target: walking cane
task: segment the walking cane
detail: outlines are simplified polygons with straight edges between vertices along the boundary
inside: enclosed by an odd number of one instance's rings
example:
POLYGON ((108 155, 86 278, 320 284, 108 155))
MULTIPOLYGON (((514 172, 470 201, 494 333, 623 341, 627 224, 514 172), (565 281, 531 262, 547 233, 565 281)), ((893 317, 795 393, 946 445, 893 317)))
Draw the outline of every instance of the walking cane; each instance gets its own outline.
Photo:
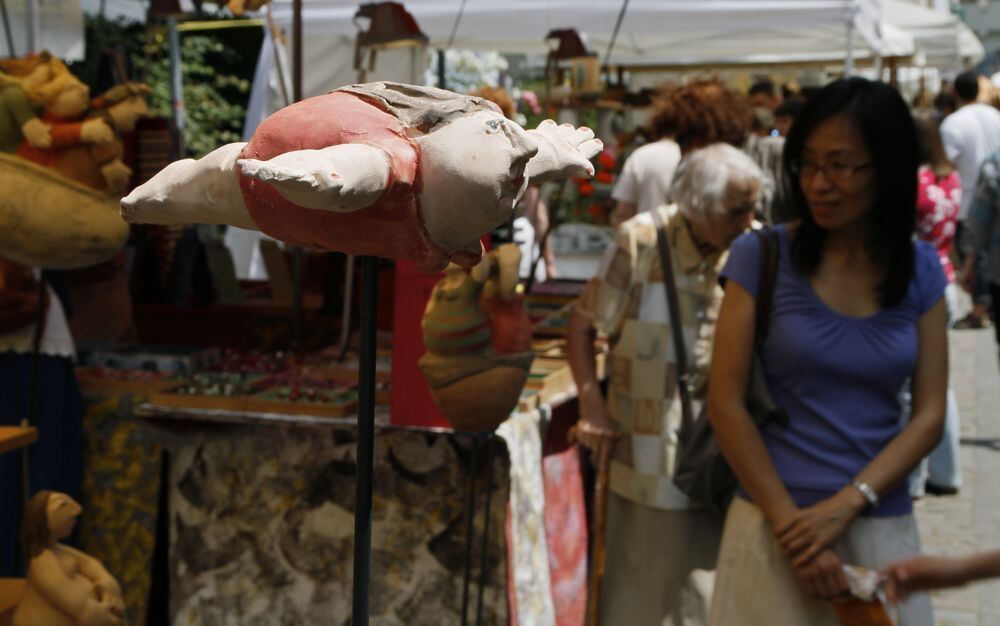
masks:
POLYGON ((599 626, 599 608, 600 596, 606 561, 606 537, 607 497, 609 478, 609 463, 599 463, 597 479, 595 485, 594 510, 594 540, 592 549, 591 560, 592 565, 588 583, 588 590, 586 620, 586 626, 599 626))
MULTIPOLYGON (((606 558, 606 540, 607 498, 609 479, 609 462, 597 463, 598 474, 595 482, 593 506, 594 506, 593 541, 590 557, 590 568, 588 580, 586 616, 585 622, 586 626, 599 626, 599 614, 601 588, 605 570, 606 558)), ((573 426, 568 433, 569 442, 577 442, 577 426, 573 426)))

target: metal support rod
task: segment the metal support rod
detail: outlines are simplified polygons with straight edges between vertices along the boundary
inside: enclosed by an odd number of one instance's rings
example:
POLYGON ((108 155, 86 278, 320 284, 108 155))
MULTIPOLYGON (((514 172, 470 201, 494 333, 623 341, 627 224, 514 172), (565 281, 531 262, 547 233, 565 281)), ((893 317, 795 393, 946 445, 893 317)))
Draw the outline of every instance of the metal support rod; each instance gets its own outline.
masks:
POLYGON ((487 580, 489 535, 492 497, 494 492, 493 469, 494 435, 490 433, 487 437, 486 444, 487 448, 485 473, 486 477, 486 491, 480 565, 479 587, 478 592, 476 626, 481 626, 483 615, 485 585, 487 580))
POLYGON ((173 129, 175 136, 175 153, 172 157, 176 160, 184 155, 184 106, 180 38, 177 18, 170 16, 167 20, 169 43, 170 95, 171 96, 173 129))
MULTIPOLYGON (((22 428, 29 427, 37 422, 39 407, 39 391, 38 386, 41 342, 44 330, 47 288, 44 276, 39 276, 36 308, 32 341, 32 349, 29 375, 27 412, 20 422, 22 428)), ((30 456, 27 446, 21 449, 21 493, 22 497, 21 514, 23 516, 30 498, 30 456)), ((29 556, 18 551, 26 570, 29 556)))
POLYGON ((437 49, 437 87, 441 89, 447 89, 446 84, 446 51, 443 49, 437 49))
POLYGON ((370 613, 369 600, 371 553, 371 535, 373 487, 376 348, 377 322, 378 261, 377 257, 361 257, 362 274, 360 322, 361 327, 359 367, 358 433, 356 459, 357 466, 356 481, 352 626, 368 626, 370 613))
POLYGON ((353 304, 355 255, 346 255, 345 264, 345 273, 342 308, 340 342, 338 354, 338 361, 343 361, 349 348, 351 335, 351 320, 353 304))
POLYGON ((479 435, 472 435, 471 442, 468 481, 468 487, 465 510, 466 524, 466 536, 463 576, 461 620, 461 626, 467 626, 468 622, 467 618, 472 565, 472 548, 474 531, 475 507, 478 466, 479 435))
POLYGON ((292 269, 292 285, 293 289, 292 302, 292 318, 291 322, 292 344, 297 348, 301 346, 303 340, 304 324, 303 286, 304 280, 306 261, 305 251, 302 247, 296 246, 293 248, 292 269))

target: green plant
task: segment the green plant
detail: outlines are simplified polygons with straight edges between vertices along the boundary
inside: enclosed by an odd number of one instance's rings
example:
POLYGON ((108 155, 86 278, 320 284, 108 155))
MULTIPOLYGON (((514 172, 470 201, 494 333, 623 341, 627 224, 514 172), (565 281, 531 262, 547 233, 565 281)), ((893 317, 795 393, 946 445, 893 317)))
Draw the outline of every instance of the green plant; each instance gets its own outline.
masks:
MULTIPOLYGON (((222 145, 241 140, 246 103, 251 81, 232 72, 232 67, 241 65, 245 58, 218 39, 208 35, 181 34, 181 46, 184 110, 184 137, 187 154, 198 158, 222 145)), ((149 105, 152 114, 164 117, 172 116, 168 37, 165 29, 156 29, 146 43, 145 58, 149 60, 145 67, 146 79, 152 90, 149 105)), ((133 63, 138 66, 143 65, 144 59, 133 57, 133 63)))
MULTIPOLYGON (((184 136, 186 152, 190 156, 199 157, 224 144, 241 140, 248 96, 258 53, 263 36, 257 28, 231 28, 194 34, 181 33, 181 65, 185 119, 184 136)), ((150 115, 169 118, 173 115, 170 87, 169 37, 166 27, 119 20, 106 20, 87 14, 86 19, 86 58, 69 66, 74 74, 93 89, 95 95, 115 82, 102 63, 104 51, 115 49, 131 62, 128 79, 148 84, 152 90, 149 101, 150 115)))

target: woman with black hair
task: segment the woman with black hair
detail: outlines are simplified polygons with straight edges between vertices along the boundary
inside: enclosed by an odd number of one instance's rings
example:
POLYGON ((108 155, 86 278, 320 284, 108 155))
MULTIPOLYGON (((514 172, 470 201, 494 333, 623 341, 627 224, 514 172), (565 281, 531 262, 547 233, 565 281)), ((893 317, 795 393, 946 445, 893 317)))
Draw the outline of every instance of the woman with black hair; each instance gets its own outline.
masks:
MULTIPOLYGON (((721 279, 727 288, 718 319, 709 390, 709 415, 719 445, 742 486, 727 515, 711 617, 712 624, 824 625, 838 623, 828 603, 848 592, 842 563, 877 568, 921 550, 905 477, 940 439, 945 410, 948 368, 944 290, 947 282, 933 246, 914 240, 918 148, 913 118, 897 91, 882 83, 853 78, 836 81, 813 95, 789 133, 784 158, 799 222, 776 227, 778 259, 769 330, 759 354, 770 393, 789 420, 756 426, 744 404, 753 351, 760 244, 758 238, 748 234, 735 241, 721 279), (899 394, 907 378, 912 378, 913 405, 909 423, 901 428, 899 394)), ((915 594, 899 607, 901 626, 933 624, 929 597, 915 594)))

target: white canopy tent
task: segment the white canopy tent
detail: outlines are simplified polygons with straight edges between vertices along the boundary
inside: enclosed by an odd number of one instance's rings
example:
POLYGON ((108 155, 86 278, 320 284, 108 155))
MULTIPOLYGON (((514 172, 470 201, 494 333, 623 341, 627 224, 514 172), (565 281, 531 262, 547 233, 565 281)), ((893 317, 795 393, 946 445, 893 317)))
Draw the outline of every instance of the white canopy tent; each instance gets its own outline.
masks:
MULTIPOLYGON (((796 61, 839 61, 874 56, 906 56, 913 53, 912 39, 902 31, 880 24, 878 0, 631 0, 624 18, 609 65, 766 63, 796 61)), ((604 57, 622 4, 611 0, 467 0, 451 47, 458 48, 544 54, 547 50, 543 39, 551 29, 574 28, 586 36, 591 47, 604 57)), ((356 28, 352 22, 359 0, 304 0, 304 93, 309 96, 355 79, 351 58, 356 28)), ((460 0, 409 0, 404 3, 430 39, 430 47, 447 48, 462 4, 460 0)), ((274 19, 286 29, 292 24, 292 0, 274 0, 274 19)), ((387 57, 377 75, 394 71, 387 57)), ((403 68, 404 76, 413 68, 403 68)))
POLYGON ((882 0, 882 21, 899 28, 913 36, 916 52, 914 61, 916 65, 956 69, 966 64, 975 65, 986 55, 982 44, 970 28, 955 15, 923 7, 912 0, 882 0))

